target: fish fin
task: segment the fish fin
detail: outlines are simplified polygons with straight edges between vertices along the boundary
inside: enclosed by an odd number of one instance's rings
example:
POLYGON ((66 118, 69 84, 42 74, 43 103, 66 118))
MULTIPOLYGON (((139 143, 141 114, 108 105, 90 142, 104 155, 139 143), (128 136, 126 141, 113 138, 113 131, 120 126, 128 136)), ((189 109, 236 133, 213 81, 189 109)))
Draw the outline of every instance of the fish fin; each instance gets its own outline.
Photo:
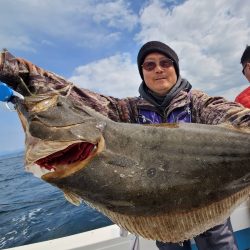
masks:
POLYGON ((77 195, 67 190, 63 190, 65 199, 74 205, 78 206, 82 203, 82 199, 77 195))

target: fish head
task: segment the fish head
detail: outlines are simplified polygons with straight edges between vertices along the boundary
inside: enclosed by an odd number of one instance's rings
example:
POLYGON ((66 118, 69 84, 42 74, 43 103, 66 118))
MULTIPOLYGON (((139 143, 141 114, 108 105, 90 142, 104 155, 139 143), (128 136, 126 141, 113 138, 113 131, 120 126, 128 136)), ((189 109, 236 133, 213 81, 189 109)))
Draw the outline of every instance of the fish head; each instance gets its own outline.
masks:
POLYGON ((104 141, 103 132, 109 119, 101 115, 96 112, 84 102, 84 96, 81 96, 81 90, 71 83, 58 75, 43 69, 24 59, 15 57, 5 49, 0 54, 0 80, 24 97, 23 99, 16 97, 12 99, 21 122, 25 133, 25 166, 27 171, 31 172, 36 176, 54 185, 56 180, 69 176, 88 165, 93 158, 104 149, 104 141))
POLYGON ((103 150, 104 144, 102 133, 105 123, 93 115, 92 109, 82 106, 76 104, 78 103, 68 96, 64 96, 59 94, 43 94, 34 96, 27 96, 22 100, 18 100, 16 104, 18 114, 22 124, 25 134, 26 153, 25 151, 26 170, 47 181, 56 178, 61 178, 69 175, 85 167, 90 160, 99 152, 103 150))

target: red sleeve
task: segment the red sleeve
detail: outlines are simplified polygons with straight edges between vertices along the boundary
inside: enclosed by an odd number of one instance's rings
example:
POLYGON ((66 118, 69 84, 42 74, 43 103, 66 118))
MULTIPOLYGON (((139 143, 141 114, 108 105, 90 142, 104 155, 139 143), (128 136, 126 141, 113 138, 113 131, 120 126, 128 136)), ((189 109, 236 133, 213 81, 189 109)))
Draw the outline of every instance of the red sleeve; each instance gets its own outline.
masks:
POLYGON ((247 88, 243 91, 236 97, 235 102, 237 102, 241 104, 245 107, 250 108, 250 87, 247 88))

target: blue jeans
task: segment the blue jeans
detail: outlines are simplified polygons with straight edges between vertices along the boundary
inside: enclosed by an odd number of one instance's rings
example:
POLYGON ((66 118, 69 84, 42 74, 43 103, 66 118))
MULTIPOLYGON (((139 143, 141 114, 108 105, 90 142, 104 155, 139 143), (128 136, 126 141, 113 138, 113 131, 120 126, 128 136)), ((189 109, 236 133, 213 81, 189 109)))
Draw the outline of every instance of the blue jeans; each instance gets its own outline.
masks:
MULTIPOLYGON (((194 238, 196 245, 199 250, 238 250, 238 248, 236 240, 233 234, 233 231, 230 219, 229 217, 224 224, 221 224, 214 227, 199 235, 194 238)), ((191 250, 191 244, 190 240, 183 242, 183 246, 177 243, 168 243, 156 242, 157 247, 161 250, 191 250)))

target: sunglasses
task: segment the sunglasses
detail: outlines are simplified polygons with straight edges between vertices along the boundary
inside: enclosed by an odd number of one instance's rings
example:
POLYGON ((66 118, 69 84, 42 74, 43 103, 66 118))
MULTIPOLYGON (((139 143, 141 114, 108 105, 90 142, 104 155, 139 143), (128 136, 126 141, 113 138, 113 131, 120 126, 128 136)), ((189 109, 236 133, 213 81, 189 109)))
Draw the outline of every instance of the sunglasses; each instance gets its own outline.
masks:
MULTIPOLYGON (((145 69, 147 71, 151 71, 155 69, 157 65, 157 63, 153 61, 147 61, 145 62, 141 65, 143 69, 145 69)), ((159 63, 160 67, 165 69, 170 67, 173 66, 173 61, 170 59, 161 59, 159 63)))

